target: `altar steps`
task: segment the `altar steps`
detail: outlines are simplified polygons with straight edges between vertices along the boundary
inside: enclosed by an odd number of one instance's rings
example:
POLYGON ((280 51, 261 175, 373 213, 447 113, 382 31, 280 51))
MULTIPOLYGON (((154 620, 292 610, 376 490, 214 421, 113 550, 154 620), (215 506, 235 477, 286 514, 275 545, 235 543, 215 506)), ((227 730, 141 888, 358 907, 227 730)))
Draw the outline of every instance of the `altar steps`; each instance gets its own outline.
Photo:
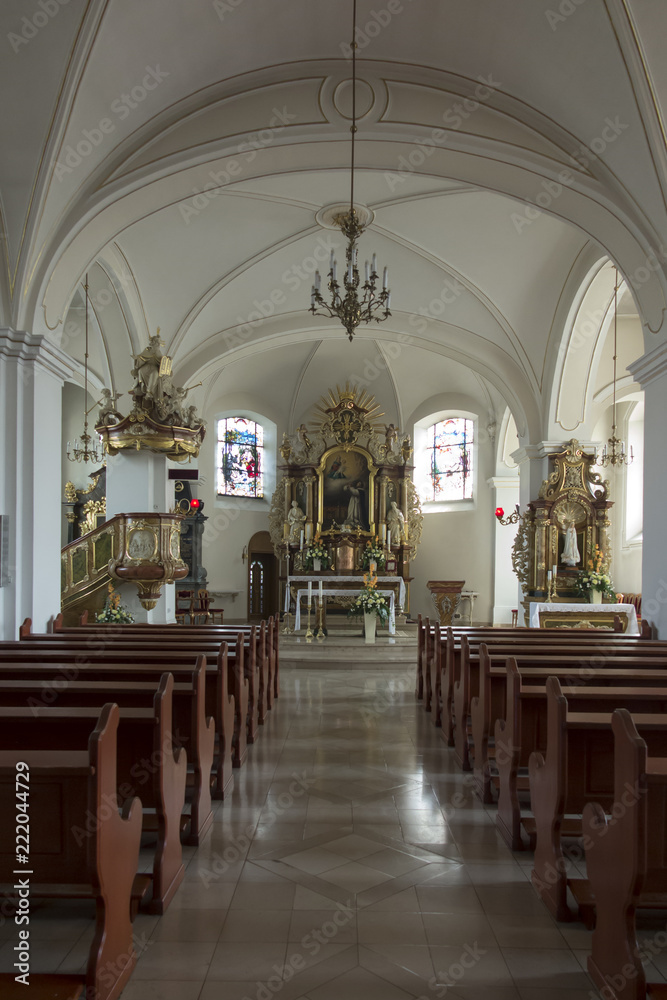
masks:
POLYGON ((311 668, 320 665, 329 669, 369 669, 380 670, 386 667, 394 670, 403 666, 408 670, 414 670, 416 666, 417 648, 416 628, 409 625, 398 628, 396 636, 390 636, 384 631, 378 633, 375 644, 367 644, 359 628, 331 629, 326 639, 307 642, 303 633, 280 636, 280 667, 311 668))

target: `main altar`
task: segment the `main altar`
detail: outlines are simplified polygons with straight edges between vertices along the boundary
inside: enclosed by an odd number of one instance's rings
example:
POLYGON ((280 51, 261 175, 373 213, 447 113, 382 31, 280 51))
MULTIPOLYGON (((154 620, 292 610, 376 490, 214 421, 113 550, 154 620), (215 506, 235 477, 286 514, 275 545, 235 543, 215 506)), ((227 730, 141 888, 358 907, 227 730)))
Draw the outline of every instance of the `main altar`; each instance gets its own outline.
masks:
POLYGON ((417 554, 422 532, 422 516, 419 498, 412 481, 412 441, 392 423, 383 423, 380 407, 366 389, 348 385, 331 390, 315 407, 313 421, 302 423, 291 435, 284 433, 280 452, 284 463, 279 466, 281 477, 274 492, 269 518, 272 543, 280 566, 281 607, 296 613, 310 582, 311 600, 317 603, 321 593, 324 610, 342 613, 350 607, 363 585, 369 555, 363 556, 370 543, 382 553, 376 568, 378 589, 388 591, 398 612, 409 612, 410 567, 417 554), (324 568, 314 563, 308 549, 316 539, 325 553, 324 568))

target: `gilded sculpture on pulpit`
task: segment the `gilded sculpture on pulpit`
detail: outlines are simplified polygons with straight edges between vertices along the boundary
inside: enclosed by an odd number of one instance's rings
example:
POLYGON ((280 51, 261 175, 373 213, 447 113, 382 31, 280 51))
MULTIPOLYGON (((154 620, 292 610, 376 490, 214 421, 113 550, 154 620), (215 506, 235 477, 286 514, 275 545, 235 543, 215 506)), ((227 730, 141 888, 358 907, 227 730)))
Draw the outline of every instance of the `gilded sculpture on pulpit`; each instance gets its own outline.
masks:
POLYGON ((195 386, 179 386, 174 383, 171 357, 162 354, 163 343, 160 339, 158 327, 157 335, 150 337, 146 349, 133 356, 134 364, 130 372, 135 382, 129 393, 133 401, 132 411, 125 417, 115 408, 115 402, 121 394, 112 394, 109 389, 104 390, 96 428, 102 439, 106 452, 113 455, 124 449, 144 449, 163 454, 175 461, 184 461, 197 456, 205 433, 205 422, 198 416, 196 405, 185 406, 186 397, 195 386))

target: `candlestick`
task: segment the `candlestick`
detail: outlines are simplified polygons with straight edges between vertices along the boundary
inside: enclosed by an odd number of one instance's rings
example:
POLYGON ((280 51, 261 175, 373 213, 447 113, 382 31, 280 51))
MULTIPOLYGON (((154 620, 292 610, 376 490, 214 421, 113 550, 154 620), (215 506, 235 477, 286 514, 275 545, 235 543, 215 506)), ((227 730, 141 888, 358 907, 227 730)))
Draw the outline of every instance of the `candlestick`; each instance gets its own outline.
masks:
POLYGON ((322 601, 323 597, 323 582, 320 578, 319 583, 319 596, 320 602, 322 601))
POLYGON ((311 629, 311 611, 312 607, 311 592, 311 586, 309 582, 308 608, 307 615, 307 628, 306 632, 305 637, 306 642, 312 642, 313 638, 313 633, 311 629))
POLYGON ((300 532, 300 550, 303 550, 304 546, 304 529, 302 528, 300 532))

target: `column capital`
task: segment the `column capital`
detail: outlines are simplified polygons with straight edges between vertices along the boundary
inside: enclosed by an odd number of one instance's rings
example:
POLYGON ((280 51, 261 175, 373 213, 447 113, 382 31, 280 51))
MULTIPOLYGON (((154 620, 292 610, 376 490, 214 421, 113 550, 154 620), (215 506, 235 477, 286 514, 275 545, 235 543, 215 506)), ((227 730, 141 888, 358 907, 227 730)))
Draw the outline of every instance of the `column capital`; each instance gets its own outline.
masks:
POLYGON ((0 357, 36 364, 40 366, 62 382, 77 377, 81 366, 54 343, 41 334, 36 334, 25 331, 16 331, 10 328, 0 328, 0 357))
POLYGON ((643 389, 648 385, 664 377, 667 373, 667 340, 628 366, 628 370, 643 389))
MULTIPOLYGON (((557 440, 552 440, 524 446, 511 453, 511 458, 518 466, 532 460, 541 460, 554 453, 561 452, 569 443, 569 441, 557 440)), ((580 447, 585 451, 591 451, 595 452, 599 446, 599 442, 578 440, 580 447)))
POLYGON ((497 489, 506 489, 508 488, 519 489, 520 485, 520 477, 518 476, 511 477, 503 476, 491 477, 486 480, 488 486, 497 489))

